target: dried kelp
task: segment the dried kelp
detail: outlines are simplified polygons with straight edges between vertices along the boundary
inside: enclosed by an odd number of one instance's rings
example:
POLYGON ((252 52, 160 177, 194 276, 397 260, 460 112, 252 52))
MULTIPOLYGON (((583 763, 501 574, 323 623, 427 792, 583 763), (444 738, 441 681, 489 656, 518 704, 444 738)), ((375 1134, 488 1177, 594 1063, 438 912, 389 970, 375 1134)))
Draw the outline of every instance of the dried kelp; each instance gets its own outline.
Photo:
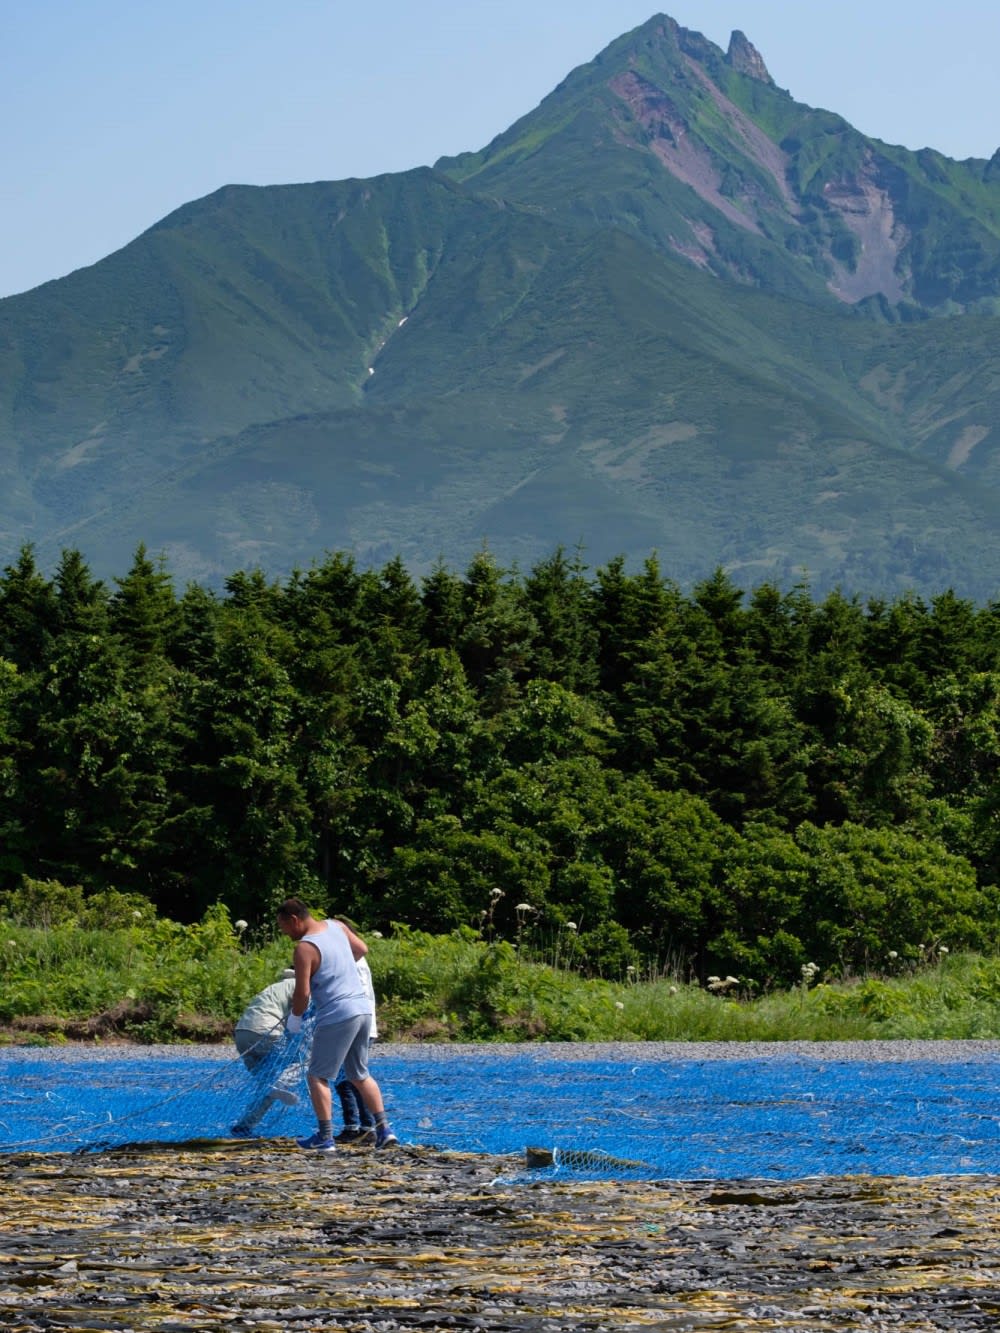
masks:
POLYGON ((1000 1319, 1000 1185, 992 1177, 842 1178, 773 1182, 585 1182, 563 1178, 512 1179, 524 1161, 414 1149, 309 1156, 281 1141, 181 1149, 150 1146, 82 1157, 18 1155, 5 1158, 0 1191, 0 1325, 12 1333, 92 1329, 123 1333, 232 1329, 357 1330, 475 1329, 537 1333, 648 1328, 675 1330, 816 1329, 993 1330, 1000 1319))

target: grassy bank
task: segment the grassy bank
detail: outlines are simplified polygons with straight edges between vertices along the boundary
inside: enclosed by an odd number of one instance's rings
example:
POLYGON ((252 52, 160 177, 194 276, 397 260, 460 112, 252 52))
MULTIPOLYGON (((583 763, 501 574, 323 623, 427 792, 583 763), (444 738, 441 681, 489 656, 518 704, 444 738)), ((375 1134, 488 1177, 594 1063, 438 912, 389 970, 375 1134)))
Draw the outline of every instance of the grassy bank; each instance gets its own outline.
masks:
MULTIPOLYGON (((485 941, 469 929, 437 937, 401 928, 391 938, 369 937, 382 1036, 388 1040, 459 1041, 590 1040, 817 1040, 1000 1037, 1000 959, 973 954, 939 955, 933 965, 892 975, 832 979, 804 969, 802 983, 791 990, 752 995, 737 977, 712 980, 705 987, 668 975, 627 974, 618 980, 588 979, 503 940, 485 941)), ((67 1040, 206 1041, 225 1039, 249 997, 278 976, 290 957, 286 939, 256 939, 221 908, 211 909, 197 925, 180 925, 131 906, 121 924, 76 919, 30 926, 11 918, 0 919, 0 1042, 67 1040)))

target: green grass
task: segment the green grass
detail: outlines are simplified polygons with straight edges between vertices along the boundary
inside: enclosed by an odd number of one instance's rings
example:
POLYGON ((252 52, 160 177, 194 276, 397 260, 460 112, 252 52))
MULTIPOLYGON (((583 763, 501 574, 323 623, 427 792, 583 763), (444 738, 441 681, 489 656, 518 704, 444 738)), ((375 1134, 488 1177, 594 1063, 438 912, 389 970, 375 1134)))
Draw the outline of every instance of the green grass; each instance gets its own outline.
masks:
MULTIPOLYGON (((737 980, 699 986, 665 975, 627 974, 623 980, 589 979, 505 941, 485 941, 469 928, 435 937, 400 927, 392 938, 371 937, 369 957, 379 1001, 379 1027, 383 1039, 401 1041, 827 1041, 904 1038, 908 1039, 1000 1038, 1000 958, 968 954, 940 958, 921 970, 812 984, 754 997, 737 980)), ((220 907, 192 926, 140 917, 110 929, 70 921, 45 928, 0 919, 0 1041, 54 1041, 89 1035, 101 1039, 172 1042, 225 1039, 246 1002, 289 963, 286 939, 250 940, 220 907)))

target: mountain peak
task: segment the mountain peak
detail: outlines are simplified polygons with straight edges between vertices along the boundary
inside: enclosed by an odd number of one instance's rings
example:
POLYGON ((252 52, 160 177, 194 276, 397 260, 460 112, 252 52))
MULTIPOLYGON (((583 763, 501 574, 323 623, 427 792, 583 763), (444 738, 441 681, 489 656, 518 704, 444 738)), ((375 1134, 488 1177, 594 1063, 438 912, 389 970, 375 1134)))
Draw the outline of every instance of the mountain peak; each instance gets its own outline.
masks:
POLYGON ((726 63, 738 72, 773 86, 774 82, 760 53, 741 30, 734 30, 731 35, 729 46, 725 57, 726 63))

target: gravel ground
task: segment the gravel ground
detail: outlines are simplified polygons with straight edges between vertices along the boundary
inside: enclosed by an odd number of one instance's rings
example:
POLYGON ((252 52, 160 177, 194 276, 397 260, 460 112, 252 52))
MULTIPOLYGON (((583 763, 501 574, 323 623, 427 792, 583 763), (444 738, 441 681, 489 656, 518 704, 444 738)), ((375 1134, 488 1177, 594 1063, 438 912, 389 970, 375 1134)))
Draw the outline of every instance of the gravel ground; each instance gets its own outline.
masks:
POLYGON ((395 1333, 399 1330, 482 1330, 491 1333, 598 1333, 614 1330, 752 1330, 994 1333, 1000 1322, 1000 1189, 994 1177, 846 1177, 782 1182, 513 1181, 511 1159, 410 1149, 311 1155, 277 1140, 170 1150, 140 1147, 84 1157, 12 1155, 0 1176, 0 1326, 8 1333, 103 1330, 107 1333, 183 1333, 238 1329, 395 1333))

